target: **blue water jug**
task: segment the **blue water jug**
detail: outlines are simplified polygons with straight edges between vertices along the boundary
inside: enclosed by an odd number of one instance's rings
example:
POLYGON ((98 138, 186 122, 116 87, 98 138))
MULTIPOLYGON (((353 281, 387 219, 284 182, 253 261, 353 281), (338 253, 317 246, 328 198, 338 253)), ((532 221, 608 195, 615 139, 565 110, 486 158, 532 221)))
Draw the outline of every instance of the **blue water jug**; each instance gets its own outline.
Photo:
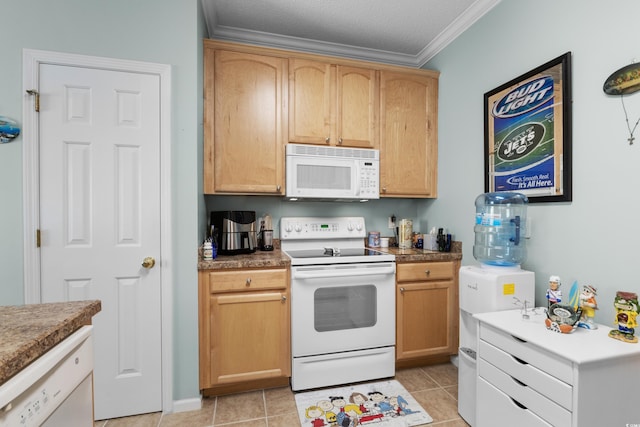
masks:
POLYGON ((484 264, 499 266, 511 266, 520 265, 526 258, 526 249, 524 237, 526 233, 526 211, 528 200, 526 196, 519 193, 505 192, 483 193, 477 197, 475 202, 476 208, 475 240, 473 248, 473 254, 476 260, 484 264))

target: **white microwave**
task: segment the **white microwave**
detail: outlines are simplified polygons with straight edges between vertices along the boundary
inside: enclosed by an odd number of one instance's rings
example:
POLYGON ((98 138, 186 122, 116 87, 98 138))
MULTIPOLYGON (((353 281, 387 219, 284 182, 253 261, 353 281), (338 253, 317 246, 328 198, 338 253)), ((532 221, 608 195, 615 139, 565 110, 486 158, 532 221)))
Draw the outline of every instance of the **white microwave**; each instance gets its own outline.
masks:
POLYGON ((311 199, 333 200, 338 201, 354 200, 365 201, 371 199, 379 199, 379 151, 374 149, 366 149, 339 147, 296 144, 286 144, 286 198, 290 200, 311 199))

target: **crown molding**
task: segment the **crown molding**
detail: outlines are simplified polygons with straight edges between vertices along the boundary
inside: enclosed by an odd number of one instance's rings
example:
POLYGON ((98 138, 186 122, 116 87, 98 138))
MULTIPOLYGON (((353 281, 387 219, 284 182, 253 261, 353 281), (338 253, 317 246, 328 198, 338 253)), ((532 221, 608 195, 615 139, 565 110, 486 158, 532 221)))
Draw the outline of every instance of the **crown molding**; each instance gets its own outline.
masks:
POLYGON ((442 32, 421 51, 416 57, 416 65, 421 68, 430 60, 482 17, 502 1, 500 0, 479 0, 474 3, 458 17, 442 32))
POLYGON ((413 67, 417 67, 416 56, 341 44, 275 34, 232 27, 219 26, 209 35, 213 39, 246 43, 268 47, 294 50, 331 56, 337 56, 355 59, 413 67))
MULTIPOLYGON (((479 0, 474 3, 458 17, 442 32, 416 55, 406 54, 347 45, 257 31, 225 26, 218 26, 216 22, 206 22, 210 38, 228 41, 239 42, 275 48, 301 51, 311 53, 384 63, 416 68, 421 68, 430 60, 484 15, 496 6, 502 0, 479 0)), ((213 7, 212 2, 203 2, 205 10, 213 7)), ((206 13, 206 16, 215 16, 215 14, 206 13)))

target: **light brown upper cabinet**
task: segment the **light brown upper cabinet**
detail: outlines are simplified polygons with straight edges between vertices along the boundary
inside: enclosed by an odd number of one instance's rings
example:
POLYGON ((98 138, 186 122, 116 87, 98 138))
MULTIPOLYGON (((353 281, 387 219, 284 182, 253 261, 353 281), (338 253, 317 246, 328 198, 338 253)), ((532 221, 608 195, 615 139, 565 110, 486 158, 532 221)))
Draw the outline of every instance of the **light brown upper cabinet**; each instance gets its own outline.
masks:
POLYGON ((326 62, 292 58, 289 62, 289 142, 297 143, 368 148, 377 148, 379 127, 379 87, 378 70, 341 65, 336 65, 326 62))
POLYGON ((217 50, 205 45, 204 56, 204 194, 263 194, 284 195, 284 146, 286 142, 287 116, 287 59, 251 53, 217 50))
POLYGON ((204 194, 285 195, 285 147, 287 143, 296 143, 380 149, 380 197, 415 198, 437 198, 437 132, 438 72, 411 68, 220 41, 204 40, 204 194))
POLYGON ((381 197, 432 198, 437 197, 437 123, 438 78, 422 74, 390 71, 380 72, 380 189, 381 197))

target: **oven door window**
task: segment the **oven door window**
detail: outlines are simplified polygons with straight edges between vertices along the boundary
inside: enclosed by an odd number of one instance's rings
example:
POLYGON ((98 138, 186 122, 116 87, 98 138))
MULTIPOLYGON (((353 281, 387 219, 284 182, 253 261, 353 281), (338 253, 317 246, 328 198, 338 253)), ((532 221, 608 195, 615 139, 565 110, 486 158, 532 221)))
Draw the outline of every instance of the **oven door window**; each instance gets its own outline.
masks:
POLYGON ((331 287, 317 289, 314 293, 314 327, 316 331, 323 332, 372 327, 377 323, 377 291, 375 285, 359 285, 357 286, 331 287))

